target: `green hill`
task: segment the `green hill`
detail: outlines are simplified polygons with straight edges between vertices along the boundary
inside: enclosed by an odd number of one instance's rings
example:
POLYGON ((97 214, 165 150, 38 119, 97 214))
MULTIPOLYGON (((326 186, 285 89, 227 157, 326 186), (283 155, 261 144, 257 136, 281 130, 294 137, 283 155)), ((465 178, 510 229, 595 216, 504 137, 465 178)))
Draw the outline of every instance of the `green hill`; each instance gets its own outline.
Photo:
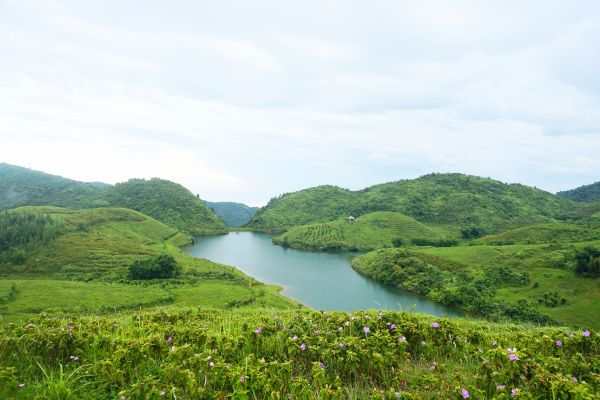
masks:
POLYGON ((103 198, 102 193, 96 185, 80 182, 49 174, 3 163, 0 163, 0 210, 8 209, 26 205, 50 205, 62 207, 85 208, 107 206, 107 201, 103 198))
POLYGON ((223 232, 226 228, 224 222, 202 201, 192 194, 189 190, 178 184, 167 180, 155 178, 149 180, 141 179, 132 179, 126 182, 117 184, 106 191, 106 197, 112 206, 128 208, 141 212, 169 225, 188 232, 193 235, 209 234, 223 232))
POLYGON ((439 243, 447 240, 446 232, 442 229, 428 226, 400 213, 390 212, 374 212, 362 216, 351 222, 344 220, 318 224, 305 225, 292 228, 283 234, 275 238, 273 242, 281 245, 304 249, 319 250, 354 250, 365 251, 384 246, 390 247, 395 245, 408 244, 421 240, 430 243, 439 243))
POLYGON ((80 182, 7 164, 0 164, 0 210, 9 209, 22 206, 48 206, 67 207, 77 209, 101 207, 118 207, 129 208, 151 216, 157 220, 195 235, 220 233, 225 230, 225 223, 200 200, 181 185, 166 180, 158 179, 145 180, 135 179, 113 186, 98 182, 88 183, 80 182))
POLYGON ((445 319, 410 313, 363 311, 350 314, 338 312, 259 310, 230 311, 195 309, 161 310, 117 316, 44 315, 0 328, 0 397, 8 399, 215 399, 425 399, 595 399, 600 395, 599 363, 600 337, 597 331, 586 329, 550 328, 497 324, 460 319, 445 319))
POLYGON ((293 302, 277 294, 277 288, 263 285, 234 268, 191 257, 178 248, 193 241, 192 237, 141 213, 129 209, 111 208, 76 210, 53 207, 23 207, 0 213, 0 316, 0 321, 9 321, 50 308, 73 312, 106 312, 117 309, 146 307, 165 304, 199 305, 214 307, 254 306, 269 305, 277 307, 292 307, 293 302), (135 260, 144 260, 162 253, 171 254, 182 268, 182 276, 176 281, 136 283, 128 278, 128 268, 135 260), (9 224, 10 232, 4 229, 9 224))
POLYGON ((518 184, 507 184, 491 179, 459 174, 431 174, 412 180, 405 180, 377 185, 355 192, 331 186, 321 186, 283 195, 272 200, 249 221, 247 227, 261 229, 286 229, 294 226, 338 220, 349 215, 358 216, 375 211, 393 211, 405 214, 421 222, 447 225, 457 229, 473 227, 492 233, 507 229, 564 217, 567 212, 575 207, 572 201, 541 190, 518 184))
POLYGON ((224 220, 228 227, 240 227, 246 223, 255 215, 258 210, 258 207, 250 207, 244 204, 232 202, 211 202, 205 201, 206 205, 210 208, 220 217, 224 220))
POLYGON ((587 185, 582 186, 571 190, 559 192, 558 191, 557 195, 563 197, 579 202, 595 202, 600 201, 600 182, 595 182, 595 183, 587 185))

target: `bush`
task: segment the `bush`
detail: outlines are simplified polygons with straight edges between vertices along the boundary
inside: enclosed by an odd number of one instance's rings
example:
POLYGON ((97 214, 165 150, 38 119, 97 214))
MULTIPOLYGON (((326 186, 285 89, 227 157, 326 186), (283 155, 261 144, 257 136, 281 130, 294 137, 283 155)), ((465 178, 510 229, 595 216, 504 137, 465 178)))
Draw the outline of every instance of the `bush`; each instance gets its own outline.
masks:
POLYGON ((163 279, 173 278, 179 276, 181 272, 181 268, 173 257, 170 255, 164 253, 149 259, 135 261, 129 268, 129 278, 136 280, 163 279))
POLYGON ((577 274, 590 276, 595 277, 600 276, 600 249, 595 248, 591 246, 587 246, 576 254, 575 258, 576 264, 575 271, 577 274))

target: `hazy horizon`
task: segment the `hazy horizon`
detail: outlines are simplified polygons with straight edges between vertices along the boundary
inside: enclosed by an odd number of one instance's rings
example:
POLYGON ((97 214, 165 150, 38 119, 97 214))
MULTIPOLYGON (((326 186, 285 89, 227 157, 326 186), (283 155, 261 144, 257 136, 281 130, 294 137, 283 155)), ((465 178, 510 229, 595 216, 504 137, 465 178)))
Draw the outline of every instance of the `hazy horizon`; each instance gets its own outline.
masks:
POLYGON ((550 2, 494 1, 487 2, 453 1, 396 2, 310 1, 294 4, 272 1, 213 3, 141 1, 124 2, 43 0, 35 2, 0 0, 0 161, 81 181, 114 183, 133 178, 159 177, 177 182, 209 201, 233 201, 257 206, 280 194, 327 183, 355 190, 379 183, 414 178, 433 172, 458 172, 533 186, 553 193, 600 181, 600 3, 594 1, 550 2))

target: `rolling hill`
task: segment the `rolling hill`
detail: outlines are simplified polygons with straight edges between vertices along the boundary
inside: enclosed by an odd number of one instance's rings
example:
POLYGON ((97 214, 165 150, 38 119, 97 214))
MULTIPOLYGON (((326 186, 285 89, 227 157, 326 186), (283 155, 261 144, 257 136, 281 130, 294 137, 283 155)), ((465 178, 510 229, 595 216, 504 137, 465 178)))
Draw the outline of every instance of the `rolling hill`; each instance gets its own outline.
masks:
POLYGON ((202 201, 192 194, 189 190, 178 184, 167 180, 155 178, 149 180, 141 179, 132 179, 126 182, 117 184, 105 191, 106 198, 113 207, 120 207, 129 208, 141 212, 169 225, 180 229, 194 235, 212 234, 226 231, 225 223, 202 201))
POLYGON ((570 190, 559 192, 556 194, 559 196, 571 199, 571 200, 579 202, 595 202, 600 201, 600 181, 592 184, 586 185, 570 190))
POLYGON ((187 189, 180 185, 170 181, 155 178, 150 180, 134 179, 113 186, 98 182, 86 183, 3 163, 0 167, 0 211, 22 206, 53 206, 80 209, 102 207, 116 207, 129 208, 147 214, 160 221, 194 235, 221 233, 225 231, 225 224, 217 215, 187 189))
POLYGON ((245 224, 255 215, 258 210, 258 207, 250 207, 242 203, 228 202, 211 202, 205 201, 206 205, 214 211, 217 215, 223 219, 228 227, 240 227, 245 224))
POLYGON ((366 251, 385 246, 390 247, 395 245, 410 244, 414 241, 425 240, 430 243, 437 243, 448 239, 447 232, 442 229, 432 226, 428 226, 400 213, 390 212, 373 212, 361 216, 352 222, 344 220, 293 227, 283 234, 273 239, 274 243, 295 248, 317 250, 351 250, 366 251))
POLYGON ((332 186, 321 186, 283 195, 273 199, 264 207, 245 225, 250 228, 263 229, 286 229, 300 225, 338 220, 349 215, 358 216, 375 211, 393 211, 402 213, 422 222, 447 225, 455 228, 468 227, 477 227, 484 231, 492 233, 533 223, 543 222, 564 217, 567 212, 575 207, 572 201, 538 189, 518 184, 506 184, 495 180, 460 174, 430 174, 411 180, 405 180, 377 185, 358 191, 352 191, 332 186))

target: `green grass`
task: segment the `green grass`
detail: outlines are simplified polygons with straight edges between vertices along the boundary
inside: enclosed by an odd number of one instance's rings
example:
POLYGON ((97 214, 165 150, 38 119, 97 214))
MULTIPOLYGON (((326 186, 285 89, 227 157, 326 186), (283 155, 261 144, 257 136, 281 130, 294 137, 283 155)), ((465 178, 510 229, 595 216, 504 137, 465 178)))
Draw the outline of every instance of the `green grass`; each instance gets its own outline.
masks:
POLYGON ((506 231, 498 234, 486 236, 476 240, 472 243, 482 245, 532 244, 549 243, 570 243, 600 240, 600 223, 573 223, 553 222, 551 223, 537 224, 506 231))
POLYGON ((104 208, 98 209, 72 210, 54 207, 22 207, 12 212, 49 215, 60 223, 60 235, 50 242, 33 248, 21 264, 0 264, 0 272, 4 278, 0 283, 0 298, 6 298, 12 282, 16 284, 17 294, 15 298, 0 304, 0 313, 4 321, 11 321, 51 307, 66 312, 108 312, 112 309, 148 307, 165 304, 220 308, 259 307, 298 308, 298 303, 278 294, 280 288, 264 285, 232 267, 192 257, 179 248, 193 241, 189 235, 133 210, 104 208), (128 280, 128 266, 139 258, 156 255, 162 252, 172 255, 181 266, 183 275, 178 280, 149 282, 142 285, 128 280))
POLYGON ((392 247, 394 239, 409 243, 414 239, 445 240, 449 231, 439 227, 429 226, 400 213, 390 212, 375 212, 361 216, 353 222, 342 220, 326 223, 301 226, 292 228, 285 233, 275 238, 274 243, 296 248, 316 250, 353 250, 366 251, 381 247, 392 247))
POLYGON ((518 390, 520 398, 592 399, 600 396, 600 336, 593 330, 585 337, 584 331, 565 328, 538 328, 526 325, 495 324, 461 319, 442 319, 401 312, 324 313, 315 311, 253 310, 215 310, 178 308, 96 317, 44 315, 0 328, 0 397, 15 399, 49 398, 64 399, 196 399, 264 399, 268 398, 333 399, 459 399, 466 390, 472 399, 509 399, 512 391, 518 390))

